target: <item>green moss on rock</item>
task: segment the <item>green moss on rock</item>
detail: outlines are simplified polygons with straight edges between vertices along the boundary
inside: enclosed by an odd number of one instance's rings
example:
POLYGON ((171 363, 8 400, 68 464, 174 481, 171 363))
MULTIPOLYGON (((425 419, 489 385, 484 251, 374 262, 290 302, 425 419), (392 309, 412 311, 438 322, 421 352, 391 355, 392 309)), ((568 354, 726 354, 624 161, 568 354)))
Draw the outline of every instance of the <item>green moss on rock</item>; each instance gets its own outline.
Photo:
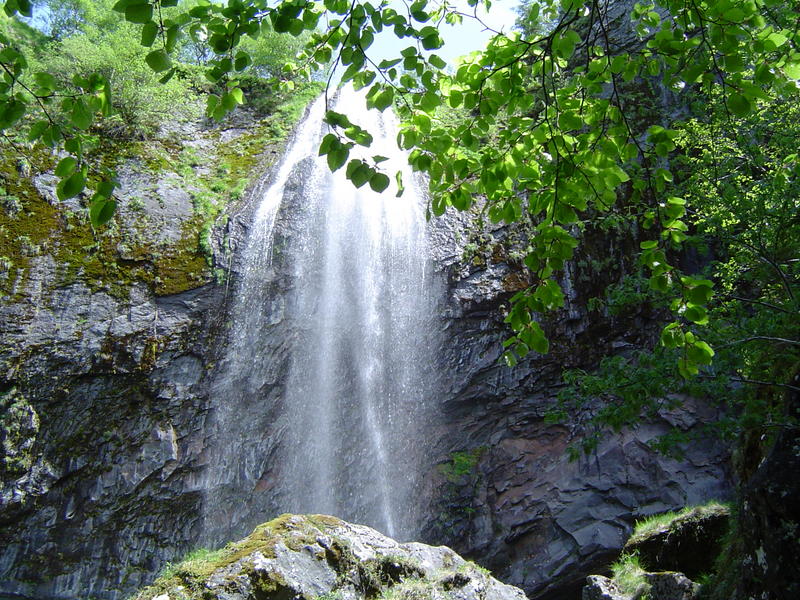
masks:
POLYGON ((158 182, 178 174, 177 180, 194 198, 192 215, 181 224, 178 239, 165 243, 157 240, 157 226, 148 222, 146 213, 131 216, 123 228, 121 212, 109 226, 94 231, 84 210, 71 210, 61 203, 51 204, 36 188, 32 178, 52 171, 58 159, 49 149, 37 147, 26 151, 24 169, 20 164, 22 157, 10 145, 0 145, 0 290, 6 298, 15 301, 23 299, 31 271, 40 257, 51 256, 57 266, 54 288, 80 282, 94 291, 102 291, 121 299, 128 298, 132 284, 145 284, 158 295, 174 294, 199 287, 215 279, 211 257, 210 234, 230 203, 239 200, 278 153, 268 154, 269 149, 280 149, 307 104, 320 90, 318 83, 303 87, 268 116, 256 120, 255 124, 222 143, 219 128, 202 131, 191 139, 164 139, 124 142, 100 141, 86 156, 96 169, 120 170, 123 166, 142 179, 140 197, 155 195, 158 182))
POLYGON ((250 536, 219 551, 193 554, 180 564, 168 567, 155 583, 138 594, 134 600, 198 600, 202 599, 251 600, 334 600, 341 597, 357 600, 374 600, 380 598, 430 598, 457 597, 463 600, 524 600, 523 592, 493 580, 488 573, 465 561, 443 546, 436 548, 419 544, 400 544, 367 527, 350 524, 335 518, 322 515, 284 515, 257 527, 250 536))
POLYGON ((638 555, 643 567, 650 571, 678 571, 693 579, 713 571, 715 560, 722 550, 723 540, 728 529, 730 516, 730 508, 723 504, 712 502, 706 505, 687 508, 677 513, 668 513, 651 517, 637 524, 633 534, 623 548, 623 553, 638 555))

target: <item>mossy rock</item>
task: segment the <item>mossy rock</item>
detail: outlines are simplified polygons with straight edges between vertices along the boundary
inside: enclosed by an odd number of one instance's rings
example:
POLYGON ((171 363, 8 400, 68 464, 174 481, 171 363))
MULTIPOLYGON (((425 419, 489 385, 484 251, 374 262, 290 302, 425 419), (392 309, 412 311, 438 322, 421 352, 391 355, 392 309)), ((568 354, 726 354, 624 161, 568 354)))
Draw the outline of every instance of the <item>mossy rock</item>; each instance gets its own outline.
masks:
POLYGON ((722 549, 723 539, 729 527, 730 509, 722 504, 712 503, 708 505, 685 510, 669 518, 654 519, 651 527, 645 521, 644 526, 639 526, 623 548, 623 554, 637 553, 643 567, 650 571, 675 571, 683 573, 692 580, 713 571, 715 561, 722 549))
POLYGON ((463 600, 525 600, 524 594, 518 589, 501 583, 490 576, 487 571, 461 558, 448 548, 414 543, 401 544, 367 527, 352 524, 324 515, 287 515, 256 527, 250 536, 220 550, 195 552, 179 565, 169 565, 153 585, 139 592, 134 600, 315 600, 323 598, 334 600, 386 600, 452 598, 463 600))

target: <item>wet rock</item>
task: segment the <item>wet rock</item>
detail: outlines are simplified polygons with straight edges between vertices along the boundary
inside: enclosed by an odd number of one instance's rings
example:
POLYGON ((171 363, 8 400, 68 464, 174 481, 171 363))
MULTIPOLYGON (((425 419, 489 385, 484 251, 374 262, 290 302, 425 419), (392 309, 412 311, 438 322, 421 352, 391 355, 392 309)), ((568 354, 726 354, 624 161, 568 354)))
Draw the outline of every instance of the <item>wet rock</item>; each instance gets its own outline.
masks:
POLYGON ((182 563, 172 568, 171 573, 138 594, 135 600, 195 600, 258 600, 265 597, 310 600, 321 597, 362 600, 390 595, 399 599, 454 600, 526 600, 521 590, 501 583, 479 567, 468 562, 446 547, 432 547, 417 543, 399 543, 365 526, 351 524, 328 516, 285 515, 260 526, 247 538, 213 554, 210 559, 182 563))
MULTIPOLYGON (((599 572, 617 557, 638 518, 730 496, 727 448, 710 437, 700 437, 679 461, 659 455, 648 444, 675 426, 688 433, 698 432, 717 415, 714 408, 695 398, 681 398, 681 409, 667 411, 634 429, 605 436, 594 454, 570 461, 566 448, 580 439, 583 430, 575 423, 559 425, 546 422, 545 414, 555 404, 564 368, 592 369, 603 355, 646 347, 659 323, 658 316, 644 311, 622 316, 590 314, 586 299, 602 294, 604 277, 625 272, 624 268, 590 275, 578 264, 590 262, 592 256, 626 255, 619 247, 632 242, 607 236, 588 238, 562 283, 568 292, 566 309, 545 323, 554 345, 547 356, 529 356, 512 370, 501 363, 502 341, 510 334, 502 320, 513 291, 487 284, 496 274, 519 271, 510 253, 494 249, 521 234, 507 228, 490 228, 483 237, 488 264, 462 263, 468 233, 435 236, 445 245, 435 251, 442 258, 450 296, 441 311, 447 340, 437 369, 442 375, 444 424, 438 429, 438 443, 432 451, 439 464, 427 475, 432 506, 423 536, 426 541, 446 544, 496 572, 506 582, 521 587, 531 597, 554 599, 579 595, 587 574, 599 572), (454 454, 482 450, 469 472, 454 479, 448 476, 454 454)), ((442 227, 469 227, 463 216, 448 216, 442 227)))

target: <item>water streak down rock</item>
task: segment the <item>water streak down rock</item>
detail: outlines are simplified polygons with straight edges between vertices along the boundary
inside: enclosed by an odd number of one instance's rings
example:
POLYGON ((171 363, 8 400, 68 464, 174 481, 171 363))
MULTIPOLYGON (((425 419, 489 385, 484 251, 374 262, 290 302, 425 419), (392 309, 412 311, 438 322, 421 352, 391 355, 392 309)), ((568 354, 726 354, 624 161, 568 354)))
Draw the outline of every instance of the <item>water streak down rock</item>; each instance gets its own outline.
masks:
MULTIPOLYGON (((246 512, 323 512, 371 525, 389 534, 408 539, 416 533, 419 462, 432 409, 429 371, 437 342, 432 323, 437 289, 430 275, 423 201, 402 155, 396 147, 393 117, 372 111, 352 118, 375 136, 368 154, 389 157, 379 165, 386 172, 404 171, 404 196, 354 188, 341 171, 331 175, 324 157, 314 156, 326 128, 320 119, 324 108, 322 98, 310 111, 258 209, 242 259, 241 285, 233 312, 232 335, 213 395, 217 403, 216 447, 210 467, 206 514, 214 530, 224 530, 224 521, 239 522, 243 516, 232 513, 247 493, 246 512)), ((362 96, 345 88, 335 108, 342 111, 364 101, 362 96)))

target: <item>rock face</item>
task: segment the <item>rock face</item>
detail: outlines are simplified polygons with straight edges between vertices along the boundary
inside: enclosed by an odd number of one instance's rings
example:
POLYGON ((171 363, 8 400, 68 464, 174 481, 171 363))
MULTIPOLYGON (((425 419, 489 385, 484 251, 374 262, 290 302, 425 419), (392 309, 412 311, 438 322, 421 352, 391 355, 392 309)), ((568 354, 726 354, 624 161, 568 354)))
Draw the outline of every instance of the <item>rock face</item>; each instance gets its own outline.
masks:
POLYGON ((623 245, 632 241, 613 236, 589 238, 573 264, 569 265, 563 287, 568 290, 566 308, 547 323, 554 344, 549 355, 526 359, 511 370, 501 363, 502 341, 508 334, 502 319, 519 271, 506 246, 516 233, 502 228, 485 232, 478 258, 466 264, 462 259, 466 237, 462 234, 460 244, 442 234, 439 262, 446 266, 450 296, 443 310, 448 343, 442 358, 444 428, 439 437, 439 466, 429 474, 435 493, 426 539, 450 545, 461 554, 479 561, 504 581, 523 588, 531 598, 554 598, 579 594, 586 575, 602 569, 617 556, 636 519, 731 494, 724 447, 710 439, 693 444, 682 461, 665 458, 651 450, 648 443, 674 425, 689 433, 715 415, 713 410, 699 401, 684 397, 682 411, 662 413, 655 421, 642 423, 636 430, 606 436, 595 454, 571 463, 565 449, 582 435, 579 426, 546 423, 545 416, 560 388, 563 368, 591 368, 601 357, 647 344, 657 318, 644 307, 620 316, 591 314, 586 300, 601 293, 604 283, 627 272, 621 257, 597 269, 590 258, 630 256, 623 245))
POLYGON ((697 595, 700 589, 700 585, 692 581, 683 574, 674 572, 645 573, 645 578, 650 588, 650 598, 653 600, 693 600, 697 595))
MULTIPOLYGON (((36 598, 88 596, 110 598, 150 581, 162 564, 194 545, 200 536, 209 399, 207 374, 214 361, 215 339, 223 326, 228 287, 191 274, 195 262, 210 270, 194 236, 181 237, 197 225, 189 192, 175 188, 175 175, 135 159, 120 165, 118 228, 106 229, 84 240, 80 231, 88 227, 71 212, 85 210, 79 206, 58 206, 53 232, 32 255, 16 261, 11 290, 0 304, 0 592, 36 598)), ((57 201, 51 176, 36 175, 25 199, 26 210, 49 215, 57 201)), ((213 244, 220 262, 225 256, 221 246, 233 243, 238 232, 218 226, 213 244)), ((183 133, 195 141, 213 139, 217 133, 193 126, 183 133)), ((26 221, 15 220, 11 226, 18 235, 25 233, 26 221)), ((243 136, 249 130, 239 127, 235 135, 243 136)), ((13 183, 22 189, 25 179, 13 183)))
POLYGON ((186 562, 168 569, 167 574, 136 596, 136 600, 260 600, 264 598, 277 598, 310 600, 324 597, 345 600, 364 600, 378 598, 391 598, 399 600, 526 600, 521 590, 501 583, 475 564, 467 562, 447 547, 433 547, 417 543, 401 544, 365 526, 351 524, 332 517, 319 515, 311 516, 285 515, 257 527, 249 537, 203 559, 186 562))
POLYGON ((640 600, 644 598, 651 600, 695 600, 700 590, 700 585, 689 580, 683 573, 665 571, 656 573, 643 573, 643 579, 640 590, 633 593, 624 593, 612 579, 598 575, 589 575, 582 591, 582 600, 640 600))
POLYGON ((582 591, 582 600, 621 600, 626 597, 619 589, 612 579, 599 575, 591 575, 587 577, 586 584, 582 591))
POLYGON ((160 299, 137 290, 124 302, 79 285, 59 289, 39 306, 14 304, 0 308, 4 344, 3 363, 15 386, 3 395, 3 482, 0 495, 0 590, 32 596, 72 597, 82 588, 96 595, 144 580, 150 571, 172 556, 176 545, 188 545, 197 534, 196 518, 202 491, 196 474, 203 461, 203 423, 206 407, 203 390, 206 355, 212 320, 222 296, 210 287, 160 299), (87 328, 77 324, 84 318, 87 328))
MULTIPOLYGON (((778 434, 775 443, 743 488, 742 503, 739 508, 738 531, 743 547, 743 561, 736 598, 767 600, 787 600, 800 597, 800 579, 797 575, 797 563, 800 556, 800 481, 797 476, 800 468, 800 393, 794 390, 786 396, 787 426, 778 434)), ((792 380, 793 386, 800 387, 800 373, 792 380)))
MULTIPOLYGON (((252 361, 263 370, 253 385, 260 402, 243 406, 239 418, 254 434, 217 431, 219 403, 228 399, 214 397, 213 375, 225 358, 224 329, 228 302, 238 283, 237 248, 241 248, 259 191, 212 241, 215 248, 231 247, 230 281, 163 296, 135 284, 127 296, 113 295, 85 280, 61 286, 55 259, 38 256, 16 298, 0 306, 3 427, 3 483, 0 510, 0 592, 37 597, 71 598, 78 594, 113 600, 151 580, 162 566, 193 547, 237 538, 272 516, 270 499, 281 422, 272 423, 273 408, 281 402, 288 361, 284 335, 292 335, 283 294, 293 285, 291 264, 280 260, 284 240, 298 235, 290 201, 277 223, 274 272, 264 274, 275 293, 274 318, 252 361), (228 473, 211 473, 208 451, 210 438, 240 447, 240 459, 228 473)), ((570 463, 564 449, 582 433, 578 427, 548 424, 543 417, 557 395, 563 367, 591 367, 605 353, 622 352, 647 342, 656 316, 645 307, 618 317, 590 315, 586 301, 601 292, 603 282, 626 271, 617 256, 630 255, 636 241, 619 237, 591 240, 564 280, 569 305, 548 325, 555 347, 547 357, 529 358, 512 370, 500 364, 501 342, 508 334, 502 318, 509 297, 527 282, 507 248, 516 231, 478 228, 477 251, 468 250, 471 215, 451 215, 432 224, 431 244, 438 275, 446 290, 439 307, 439 326, 448 341, 430 370, 437 378, 440 418, 427 433, 429 463, 419 501, 428 517, 421 525, 423 542, 442 543, 494 570, 499 577, 539 599, 577 593, 585 576, 617 555, 635 518, 728 494, 725 451, 710 441, 694 444, 682 462, 657 456, 646 444, 674 424, 689 432, 714 415, 705 405, 687 398, 684 409, 605 439, 595 455, 570 463), (581 266, 601 257, 601 268, 581 266)), ((453 589, 462 590, 476 582, 468 583, 454 578, 453 589)), ((299 190, 302 172, 294 175, 299 190)))

